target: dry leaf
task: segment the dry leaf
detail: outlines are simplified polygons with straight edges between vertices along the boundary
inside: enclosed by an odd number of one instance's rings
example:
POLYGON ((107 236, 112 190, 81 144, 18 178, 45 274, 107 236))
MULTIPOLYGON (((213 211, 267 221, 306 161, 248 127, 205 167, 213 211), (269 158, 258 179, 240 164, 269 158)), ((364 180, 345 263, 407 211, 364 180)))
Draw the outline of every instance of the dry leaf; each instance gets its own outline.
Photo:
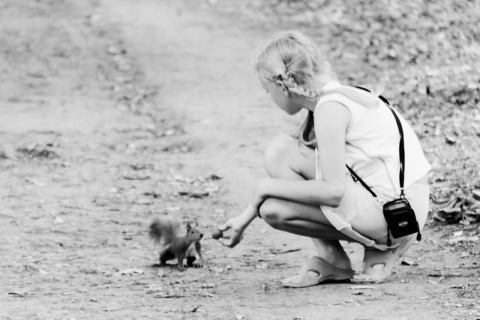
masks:
POLYGON ((28 291, 28 289, 21 289, 19 290, 11 291, 7 294, 10 295, 18 297, 25 297, 27 295, 28 291))
POLYGON ((126 269, 119 271, 113 274, 116 276, 125 275, 142 274, 145 272, 141 269, 137 269, 131 268, 133 269, 126 269))
POLYGON ((363 285, 357 285, 353 286, 349 286, 348 288, 353 290, 357 290, 372 289, 376 289, 376 287, 375 286, 363 285))

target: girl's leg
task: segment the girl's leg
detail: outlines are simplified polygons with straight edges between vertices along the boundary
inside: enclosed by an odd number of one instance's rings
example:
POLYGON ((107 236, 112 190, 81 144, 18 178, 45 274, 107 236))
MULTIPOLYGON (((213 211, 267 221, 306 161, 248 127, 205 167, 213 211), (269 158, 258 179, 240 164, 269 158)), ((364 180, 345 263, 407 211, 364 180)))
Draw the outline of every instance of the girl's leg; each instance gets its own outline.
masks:
POLYGON ((274 228, 280 230, 295 234, 312 238, 316 247, 318 257, 333 265, 343 269, 347 269, 351 268, 351 263, 342 246, 340 245, 339 240, 352 240, 331 226, 321 209, 307 205, 274 198, 269 198, 264 202, 260 208, 260 214, 264 221, 274 228))
MULTIPOLYGON (((273 198, 266 200, 260 209, 260 213, 263 219, 274 228, 304 236, 311 237, 317 250, 318 257, 341 268, 351 268, 350 260, 338 240, 351 240, 340 232, 335 229, 326 218, 320 208, 273 198)), ((278 136, 267 149, 265 155, 265 168, 270 177, 275 178, 296 180, 307 179, 315 179, 316 170, 315 165, 315 151, 299 144, 297 140, 287 136, 278 136)))

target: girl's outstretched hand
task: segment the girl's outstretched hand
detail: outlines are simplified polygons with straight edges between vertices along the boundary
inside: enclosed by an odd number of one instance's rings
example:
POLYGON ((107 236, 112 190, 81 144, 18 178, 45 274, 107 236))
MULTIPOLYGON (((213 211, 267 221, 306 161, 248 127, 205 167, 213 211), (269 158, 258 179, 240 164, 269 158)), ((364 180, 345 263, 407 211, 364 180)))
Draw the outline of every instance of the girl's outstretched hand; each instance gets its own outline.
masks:
POLYGON ((232 248, 236 246, 243 238, 243 233, 246 227, 243 221, 239 215, 229 220, 223 225, 217 228, 223 232, 228 230, 232 230, 231 236, 225 236, 217 240, 223 245, 232 248), (227 241, 222 239, 229 239, 227 241))
MULTIPOLYGON (((251 203, 246 208, 241 214, 230 219, 223 225, 222 225, 217 228, 221 231, 221 235, 218 241, 223 245, 232 248, 236 246, 243 238, 243 232, 253 220, 257 217, 256 210, 251 203), (224 236, 222 232, 228 230, 232 231, 230 236, 224 236), (225 241, 225 239, 229 241, 225 241)), ((214 238, 218 238, 216 234, 214 238)))

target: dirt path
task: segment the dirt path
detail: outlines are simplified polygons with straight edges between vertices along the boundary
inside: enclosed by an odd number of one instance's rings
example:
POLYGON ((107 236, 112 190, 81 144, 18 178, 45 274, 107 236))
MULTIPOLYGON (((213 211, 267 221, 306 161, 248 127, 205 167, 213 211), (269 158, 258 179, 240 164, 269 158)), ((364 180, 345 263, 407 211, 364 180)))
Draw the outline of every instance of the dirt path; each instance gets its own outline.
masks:
MULTIPOLYGON (((262 153, 269 140, 279 132, 289 132, 300 122, 276 111, 259 86, 248 62, 249 54, 255 43, 269 33, 249 29, 231 18, 182 4, 162 1, 102 0, 99 12, 103 19, 116 21, 128 52, 143 73, 140 78, 146 86, 159 88, 156 97, 134 114, 122 107, 113 108, 105 95, 84 89, 63 103, 55 101, 46 93, 42 105, 29 101, 17 102, 14 111, 4 104, 0 121, 3 141, 16 148, 36 142, 59 155, 50 159, 9 159, 1 162, 2 194, 3 202, 0 207, 3 240, 0 247, 3 256, 0 304, 0 319, 414 319, 475 319, 480 313, 476 292, 480 276, 475 258, 463 257, 442 239, 438 228, 430 224, 424 235, 427 240, 415 245, 404 259, 412 265, 398 266, 394 275, 384 284, 363 288, 345 284, 333 284, 297 290, 280 288, 279 281, 295 272, 314 251, 309 240, 278 232, 256 220, 238 247, 230 250, 208 238, 203 241, 207 265, 202 269, 189 269, 181 274, 173 268, 155 268, 156 252, 145 231, 154 215, 165 211, 198 223, 207 235, 219 224, 239 212, 248 201, 257 180, 263 177, 262 153), (178 191, 184 191, 187 196, 178 196, 178 191), (23 119, 21 126, 11 125, 23 119)), ((361 252, 357 245, 346 245, 356 268, 360 268, 361 252)))

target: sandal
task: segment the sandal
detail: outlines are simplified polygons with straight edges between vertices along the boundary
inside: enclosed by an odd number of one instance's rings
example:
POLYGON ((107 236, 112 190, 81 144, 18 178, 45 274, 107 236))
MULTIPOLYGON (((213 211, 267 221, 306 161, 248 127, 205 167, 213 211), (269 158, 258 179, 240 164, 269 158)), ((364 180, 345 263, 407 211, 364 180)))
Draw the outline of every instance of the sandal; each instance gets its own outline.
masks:
POLYGON ((382 251, 374 249, 367 249, 366 247, 364 257, 364 269, 363 273, 356 274, 349 280, 353 283, 358 284, 377 284, 383 282, 387 277, 391 275, 395 262, 397 259, 397 255, 394 255, 395 249, 385 250, 387 251, 382 251), (383 265, 383 269, 375 269, 374 267, 378 265, 383 265))
POLYGON ((313 256, 301 270, 299 274, 283 280, 281 286, 298 288, 311 286, 323 283, 327 281, 344 281, 349 279, 353 276, 354 272, 351 268, 347 269, 342 269, 335 266, 318 257, 313 256))

